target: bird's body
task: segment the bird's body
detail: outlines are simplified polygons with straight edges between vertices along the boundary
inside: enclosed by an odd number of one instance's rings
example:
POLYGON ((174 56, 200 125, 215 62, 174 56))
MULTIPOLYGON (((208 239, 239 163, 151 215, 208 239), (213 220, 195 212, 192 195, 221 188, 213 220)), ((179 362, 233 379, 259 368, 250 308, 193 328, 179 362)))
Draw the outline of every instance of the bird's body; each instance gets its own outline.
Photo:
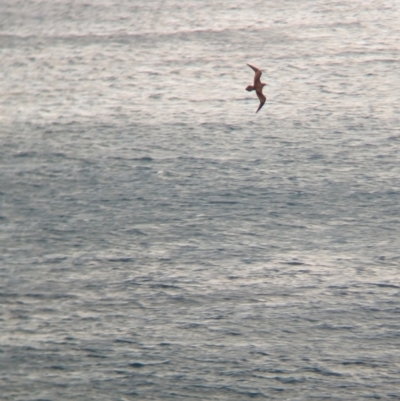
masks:
POLYGON ((255 73, 254 80, 254 84, 252 85, 247 86, 246 89, 247 91, 251 91, 255 90, 258 97, 260 101, 260 104, 256 112, 257 113, 263 106, 266 100, 266 98, 262 91, 263 87, 267 84, 261 82, 260 78, 262 74, 262 72, 257 68, 249 64, 247 64, 249 67, 253 69, 255 73))

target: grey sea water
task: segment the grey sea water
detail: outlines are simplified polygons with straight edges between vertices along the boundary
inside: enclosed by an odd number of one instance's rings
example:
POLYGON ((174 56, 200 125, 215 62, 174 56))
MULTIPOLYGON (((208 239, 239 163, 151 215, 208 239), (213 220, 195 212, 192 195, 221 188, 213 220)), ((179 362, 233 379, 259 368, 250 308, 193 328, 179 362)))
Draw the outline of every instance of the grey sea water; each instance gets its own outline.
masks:
POLYGON ((0 399, 5 401, 128 400, 339 400, 400 399, 400 77, 400 4, 398 0, 306 1, 241 0, 202 2, 194 0, 1 0, 0 13, 0 399), (262 69, 267 103, 257 115, 257 96, 243 90, 254 78, 247 61, 262 69))

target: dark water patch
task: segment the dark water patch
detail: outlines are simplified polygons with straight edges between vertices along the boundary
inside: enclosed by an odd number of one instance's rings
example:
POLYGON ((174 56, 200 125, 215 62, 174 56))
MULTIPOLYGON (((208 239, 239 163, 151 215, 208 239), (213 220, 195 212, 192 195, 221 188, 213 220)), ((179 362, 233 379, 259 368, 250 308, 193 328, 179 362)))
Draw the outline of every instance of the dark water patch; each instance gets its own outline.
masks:
POLYGON ((305 263, 304 262, 296 261, 295 260, 293 261, 281 262, 284 264, 296 266, 305 265, 305 263))
POLYGON ((13 157, 18 158, 26 158, 33 157, 37 156, 37 152, 31 151, 22 151, 13 155, 13 157))
MULTIPOLYGON (((141 286, 144 284, 141 282, 137 280, 139 279, 129 279, 125 281, 124 280, 124 284, 126 284, 128 286, 141 286)), ((148 280, 143 280, 146 281, 148 280)))
POLYGON ((139 368, 152 367, 160 365, 165 365, 170 363, 170 361, 168 360, 164 360, 162 361, 157 361, 147 362, 135 361, 128 364, 128 366, 132 367, 133 368, 139 368))
POLYGON ((277 387, 270 387, 269 390, 272 391, 281 393, 282 392, 286 391, 286 389, 285 388, 277 387))
POLYGON ((119 257, 115 258, 108 258, 107 260, 110 262, 122 262, 124 263, 131 262, 135 261, 135 259, 131 257, 119 257))
POLYGON ((81 321, 87 322, 87 321, 91 322, 89 321, 99 321, 100 319, 99 317, 95 316, 83 316, 85 317, 81 317, 81 321))
POLYGON ((131 375, 131 372, 127 370, 119 369, 114 369, 113 371, 115 374, 127 376, 131 375))
POLYGON ((132 344, 136 343, 135 341, 127 339, 122 338, 118 338, 113 341, 116 343, 121 343, 132 344))
POLYGON ((55 370, 59 370, 63 371, 66 370, 66 367, 62 365, 53 365, 49 367, 50 369, 55 370))
POLYGON ((250 354, 260 355, 264 356, 268 356, 271 354, 267 352, 262 350, 258 350, 256 351, 250 351, 250 354))
POLYGON ((48 264, 58 264, 68 259, 68 257, 66 256, 62 256, 58 257, 47 258, 41 263, 48 264))
POLYGON ((26 399, 26 401, 55 401, 55 399, 51 398, 28 398, 30 399, 26 399))
POLYGON ((152 162, 155 160, 151 157, 149 156, 146 156, 142 157, 129 159, 133 161, 148 162, 152 162))
POLYGON ((345 361, 341 362, 342 365, 347 366, 356 365, 357 367, 357 365, 361 366, 365 365, 369 365, 371 364, 364 361, 360 361, 354 360, 356 361, 345 361))
POLYGON ((181 287, 175 285, 162 283, 156 283, 154 284, 150 284, 150 288, 154 288, 171 289, 180 289, 181 287))
POLYGON ((224 205, 234 205, 240 203, 236 201, 217 200, 213 200, 209 201, 210 204, 214 204, 218 205, 218 204, 222 205, 226 204, 224 205))
POLYGON ((328 286, 327 287, 327 288, 332 289, 344 290, 348 290, 349 288, 348 286, 344 285, 345 286, 334 285, 330 285, 328 286))
POLYGON ((232 336, 239 336, 244 335, 241 332, 232 330, 233 331, 227 331, 226 334, 232 336))
POLYGON ((251 390, 247 390, 249 391, 238 391, 238 393, 245 397, 256 398, 260 397, 263 398, 269 398, 263 392, 251 390))
POLYGON ((302 371, 305 371, 319 374, 325 376, 343 376, 343 374, 318 367, 309 367, 307 368, 303 368, 302 371))
POLYGON ((302 383, 306 381, 307 380, 303 377, 297 377, 291 376, 281 377, 277 376, 273 378, 282 383, 294 385, 295 384, 302 383))
POLYGON ((106 359, 109 357, 103 354, 91 353, 90 353, 86 355, 88 356, 87 357, 91 358, 102 359, 106 359))
POLYGON ((189 305, 196 305, 200 303, 200 302, 193 298, 189 298, 181 295, 172 295, 168 297, 168 301, 172 302, 181 303, 189 305))
POLYGON ((390 288, 399 289, 400 287, 399 285, 383 283, 372 283, 369 285, 376 286, 382 288, 390 288))
POLYGON ((144 232, 144 231, 137 229, 128 229, 124 231, 126 232, 125 233, 132 235, 146 236, 149 235, 144 232))
POLYGON ((207 327, 203 324, 201 323, 189 322, 191 323, 187 323, 180 325, 180 328, 189 330, 191 329, 196 329, 203 328, 207 327))
POLYGON ((335 325, 327 323, 324 323, 314 326, 316 329, 325 330, 333 330, 337 331, 342 330, 350 331, 354 329, 354 327, 353 326, 339 325, 335 325))
POLYGON ((57 158, 65 158, 66 156, 66 154, 61 152, 55 152, 50 154, 52 155, 50 156, 53 156, 57 158))
POLYGON ((0 292, 0 297, 9 298, 16 298, 21 296, 21 294, 16 293, 12 293, 0 292))
POLYGON ((49 293, 45 292, 47 293, 32 293, 20 294, 20 296, 24 296, 24 297, 42 300, 48 300, 69 299, 75 299, 78 297, 74 294, 53 293, 49 293))
POLYGON ((233 387, 224 386, 219 390, 223 390, 228 391, 232 393, 237 394, 244 398, 248 397, 249 398, 269 398, 267 395, 260 391, 248 389, 240 389, 233 387))
POLYGON ((146 364, 141 362, 131 362, 133 363, 129 363, 129 366, 133 368, 142 368, 146 366, 146 364))

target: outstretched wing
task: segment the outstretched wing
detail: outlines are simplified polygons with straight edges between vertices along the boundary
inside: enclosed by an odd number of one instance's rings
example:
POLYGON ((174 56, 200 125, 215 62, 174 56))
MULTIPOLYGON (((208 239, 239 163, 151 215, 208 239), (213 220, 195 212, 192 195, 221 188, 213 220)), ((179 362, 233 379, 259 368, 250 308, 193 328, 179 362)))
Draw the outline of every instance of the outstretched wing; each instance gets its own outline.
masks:
POLYGON ((247 63, 248 66, 253 69, 253 70, 256 74, 259 70, 259 69, 247 63))
POLYGON ((252 68, 255 73, 254 80, 254 86, 256 86, 257 82, 260 82, 260 78, 262 74, 262 73, 259 69, 247 63, 247 65, 251 68, 252 68))
POLYGON ((256 112, 256 113, 262 108, 266 101, 266 98, 264 94, 263 96, 263 93, 259 91, 256 91, 256 93, 260 101, 259 107, 258 108, 256 112))

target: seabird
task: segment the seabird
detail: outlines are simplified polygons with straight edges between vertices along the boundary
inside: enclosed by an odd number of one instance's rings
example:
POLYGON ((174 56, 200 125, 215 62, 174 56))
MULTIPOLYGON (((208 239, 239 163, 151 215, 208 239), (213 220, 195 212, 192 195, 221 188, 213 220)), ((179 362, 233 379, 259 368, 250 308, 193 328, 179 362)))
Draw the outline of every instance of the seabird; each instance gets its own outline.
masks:
POLYGON ((257 68, 249 64, 247 64, 249 67, 253 69, 255 73, 254 80, 254 84, 246 87, 246 90, 250 92, 251 91, 255 90, 258 97, 260 101, 260 104, 256 112, 257 113, 263 106, 266 100, 266 98, 262 92, 263 88, 266 84, 265 83, 261 83, 260 78, 262 74, 262 72, 257 68))

